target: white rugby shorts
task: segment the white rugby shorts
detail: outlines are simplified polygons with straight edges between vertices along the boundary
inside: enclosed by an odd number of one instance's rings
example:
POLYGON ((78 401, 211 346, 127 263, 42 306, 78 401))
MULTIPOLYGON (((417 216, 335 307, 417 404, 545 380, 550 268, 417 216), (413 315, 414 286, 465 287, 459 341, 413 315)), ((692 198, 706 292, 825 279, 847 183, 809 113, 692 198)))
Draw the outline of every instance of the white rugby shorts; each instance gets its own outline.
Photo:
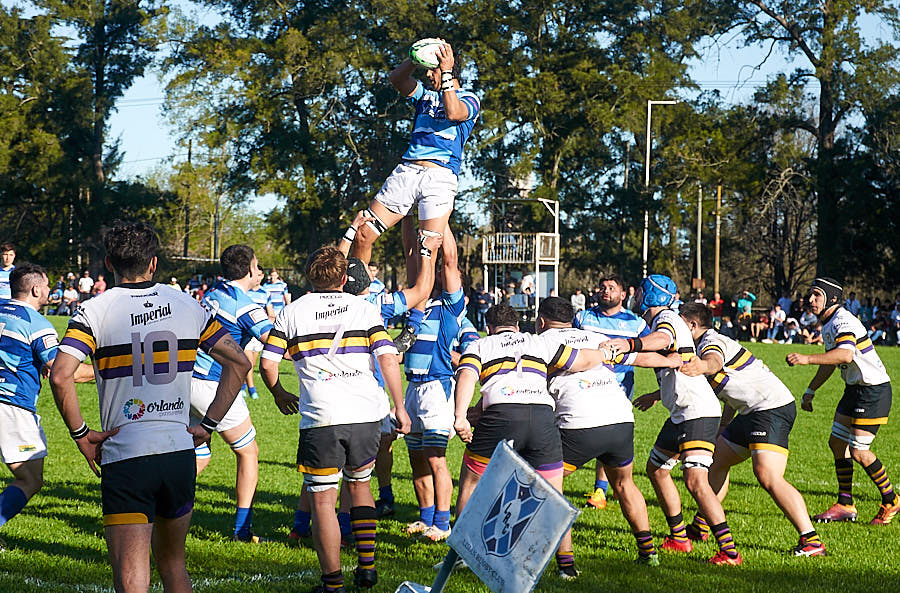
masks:
POLYGON ((449 430, 452 437, 455 415, 453 397, 448 398, 440 381, 436 380, 422 383, 410 382, 407 387, 404 405, 411 420, 411 428, 410 433, 423 433, 427 431, 434 431, 449 430))
POLYGON ((244 348, 245 351, 256 352, 261 352, 264 347, 262 343, 256 338, 251 338, 250 340, 244 348))
POLYGON ((7 464, 19 463, 47 457, 47 444, 46 437, 40 422, 40 416, 22 408, 6 404, 0 404, 0 460, 7 464))
POLYGON ((444 167, 429 167, 411 163, 403 162, 396 166, 374 199, 395 214, 408 215, 417 204, 419 221, 440 218, 452 212, 458 185, 458 178, 451 170, 444 167))
MULTIPOLYGON (((197 424, 207 412, 209 407, 214 399, 219 383, 215 381, 202 380, 192 376, 191 383, 191 424, 197 424)), ((233 404, 217 426, 216 431, 220 433, 240 425, 245 420, 250 417, 249 410, 243 398, 239 393, 233 404)))

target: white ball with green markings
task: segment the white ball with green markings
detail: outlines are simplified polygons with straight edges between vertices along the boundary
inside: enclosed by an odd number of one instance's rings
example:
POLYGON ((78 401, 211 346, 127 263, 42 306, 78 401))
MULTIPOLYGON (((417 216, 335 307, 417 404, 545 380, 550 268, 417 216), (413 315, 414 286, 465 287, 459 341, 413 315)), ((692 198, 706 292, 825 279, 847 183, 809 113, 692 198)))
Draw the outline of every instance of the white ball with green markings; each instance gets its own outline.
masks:
POLYGON ((438 58, 438 54, 441 48, 445 44, 442 40, 435 38, 425 38, 414 43, 409 50, 409 57, 413 63, 428 69, 432 69, 438 67, 439 63, 438 58))

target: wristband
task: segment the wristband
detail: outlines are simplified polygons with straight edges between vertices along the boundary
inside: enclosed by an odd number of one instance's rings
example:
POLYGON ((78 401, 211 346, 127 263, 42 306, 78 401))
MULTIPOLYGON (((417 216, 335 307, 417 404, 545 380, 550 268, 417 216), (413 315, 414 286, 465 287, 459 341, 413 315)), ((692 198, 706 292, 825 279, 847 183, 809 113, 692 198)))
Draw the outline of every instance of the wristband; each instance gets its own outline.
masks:
POLYGON ((627 340, 629 344, 630 348, 630 352, 638 352, 642 351, 642 342, 640 338, 636 337, 637 338, 631 338, 627 340))
POLYGON ((452 72, 442 71, 441 76, 441 91, 443 92, 454 91, 453 84, 453 76, 452 72))
POLYGON ((219 421, 213 420, 206 415, 200 420, 199 426, 211 435, 215 430, 219 423, 219 421))
POLYGON ((90 430, 85 422, 83 422, 82 426, 75 430, 70 430, 70 435, 74 440, 78 440, 82 438, 88 434, 90 430))
POLYGON ((351 225, 344 234, 343 239, 351 243, 353 242, 357 233, 357 228, 351 225))
POLYGON ((451 80, 453 79, 453 75, 452 71, 442 71, 441 74, 441 79, 442 81, 447 80, 451 80))
POLYGON ((811 389, 812 388, 807 388, 804 393, 803 395, 804 397, 808 396, 812 396, 811 397, 815 395, 815 390, 811 389))

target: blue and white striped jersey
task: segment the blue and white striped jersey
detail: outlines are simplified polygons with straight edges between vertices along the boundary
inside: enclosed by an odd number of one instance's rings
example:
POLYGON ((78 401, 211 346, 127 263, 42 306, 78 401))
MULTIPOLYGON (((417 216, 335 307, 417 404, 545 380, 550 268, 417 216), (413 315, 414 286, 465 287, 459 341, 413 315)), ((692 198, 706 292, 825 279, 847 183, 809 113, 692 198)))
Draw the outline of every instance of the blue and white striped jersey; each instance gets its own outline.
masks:
POLYGON ((460 353, 462 353, 468 345, 481 337, 477 330, 468 317, 463 317, 460 329, 453 343, 453 349, 460 353))
POLYGON ((442 100, 442 93, 427 89, 419 82, 409 99, 416 109, 410 145, 401 159, 406 160, 428 160, 452 170, 457 176, 459 173, 464 145, 472 131, 480 109, 480 100, 473 92, 458 90, 456 95, 468 109, 468 117, 465 121, 457 122, 447 119, 442 100))
POLYGON ((369 294, 372 295, 372 294, 377 295, 385 292, 386 288, 385 284, 377 277, 371 280, 369 288, 369 294))
MULTIPOLYGON (((650 332, 647 324, 643 319, 633 312, 624 308, 611 315, 604 314, 598 306, 577 313, 572 326, 576 328, 602 333, 611 338, 631 338, 647 336, 650 332)), ((630 399, 633 395, 634 385, 634 371, 633 366, 621 364, 615 364, 614 369, 617 379, 630 399)))
POLYGON ((430 299, 426 305, 425 314, 416 340, 405 356, 405 366, 407 379, 411 381, 424 382, 449 378, 454 376, 451 355, 451 351, 459 333, 466 310, 463 290, 461 288, 453 293, 442 292, 440 300, 430 299))
POLYGON ((269 299, 273 307, 273 310, 276 316, 285 306, 285 295, 288 291, 288 285, 283 281, 280 280, 274 283, 268 282, 261 287, 268 292, 269 299))
POLYGON ((58 337, 51 323, 29 304, 16 300, 10 300, 0 304, 0 402, 23 408, 36 414, 36 404, 40 388, 40 369, 57 355, 58 337))
MULTIPOLYGON (((221 282, 204 296, 202 303, 214 316, 217 321, 226 329, 234 340, 243 348, 253 338, 259 339, 271 330, 273 326, 264 310, 252 300, 249 294, 240 287, 231 282, 221 282)), ((217 382, 221 375, 221 365, 205 352, 200 349, 194 366, 193 377, 217 382)))
MULTIPOLYGON (((408 309, 408 307, 405 296, 401 290, 393 293, 382 292, 375 294, 370 292, 363 297, 366 301, 377 306, 385 327, 391 318, 404 314, 408 309)), ((376 358, 374 372, 378 385, 384 388, 385 382, 376 358)))
POLYGON ((256 289, 248 291, 248 294, 255 303, 265 310, 266 306, 271 303, 271 299, 269 294, 267 290, 261 286, 256 289))
POLYGON ((14 265, 6 269, 0 268, 0 301, 7 300, 12 298, 11 294, 10 277, 11 272, 15 269, 14 265))

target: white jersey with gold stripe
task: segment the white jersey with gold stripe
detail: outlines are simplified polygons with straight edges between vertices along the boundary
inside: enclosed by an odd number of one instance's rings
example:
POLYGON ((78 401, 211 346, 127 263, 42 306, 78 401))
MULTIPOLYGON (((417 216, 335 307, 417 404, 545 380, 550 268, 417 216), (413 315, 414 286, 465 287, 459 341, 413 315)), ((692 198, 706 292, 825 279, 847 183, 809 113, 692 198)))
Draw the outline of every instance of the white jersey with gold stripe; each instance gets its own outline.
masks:
POLYGON ((495 404, 513 403, 520 404, 541 404, 553 407, 555 403, 548 390, 547 381, 549 373, 568 369, 574 361, 578 351, 565 345, 538 335, 508 331, 478 339, 469 345, 460 359, 457 373, 468 368, 479 374, 484 410, 495 404))
MULTIPOLYGON (((634 422, 633 407, 617 377, 612 363, 605 363, 586 371, 576 372, 563 371, 551 376, 548 390, 556 403, 557 427, 564 429, 580 429, 634 422)), ((595 349, 611 338, 601 333, 575 328, 552 328, 541 333, 542 337, 576 349, 586 348, 595 349)), ((636 354, 631 353, 617 356, 616 363, 632 365, 636 354)))
MULTIPOLYGON (((660 388, 661 402, 669 410, 672 422, 677 423, 703 417, 721 417, 721 409, 718 399, 704 376, 689 377, 676 369, 666 368, 655 369, 660 388)), ((684 361, 688 361, 695 355, 694 342, 689 328, 677 312, 667 308, 658 313, 651 322, 650 327, 651 332, 661 331, 670 337, 669 347, 659 353, 665 355, 675 352, 679 353, 684 361)))
POLYGON ((106 464, 136 457, 193 449, 193 440, 185 428, 189 423, 191 377, 198 348, 207 351, 228 333, 207 311, 189 295, 151 281, 117 286, 81 304, 71 321, 58 349, 82 361, 92 355, 99 397, 102 430, 120 429, 102 444, 102 463, 106 464))
POLYGON ((379 421, 388 414, 389 408, 375 375, 375 357, 385 354, 398 354, 393 342, 387 333, 378 308, 361 297, 341 292, 318 292, 305 295, 288 305, 278 314, 262 355, 269 360, 280 361, 287 350, 300 380, 300 429, 379 421))
POLYGON ((853 351, 853 360, 849 363, 839 365, 842 377, 846 384, 871 386, 884 384, 891 381, 884 366, 873 345, 863 324, 851 313, 843 307, 838 307, 829 319, 823 324, 822 335, 826 351, 830 351, 836 348, 845 348, 853 351))
POLYGON ((772 371, 760 360, 734 340, 717 332, 713 329, 709 329, 701 337, 697 347, 700 357, 712 352, 723 361, 723 369, 712 376, 707 377, 717 396, 724 401, 739 414, 745 414, 753 412, 778 408, 794 401, 794 397, 790 391, 772 371))

